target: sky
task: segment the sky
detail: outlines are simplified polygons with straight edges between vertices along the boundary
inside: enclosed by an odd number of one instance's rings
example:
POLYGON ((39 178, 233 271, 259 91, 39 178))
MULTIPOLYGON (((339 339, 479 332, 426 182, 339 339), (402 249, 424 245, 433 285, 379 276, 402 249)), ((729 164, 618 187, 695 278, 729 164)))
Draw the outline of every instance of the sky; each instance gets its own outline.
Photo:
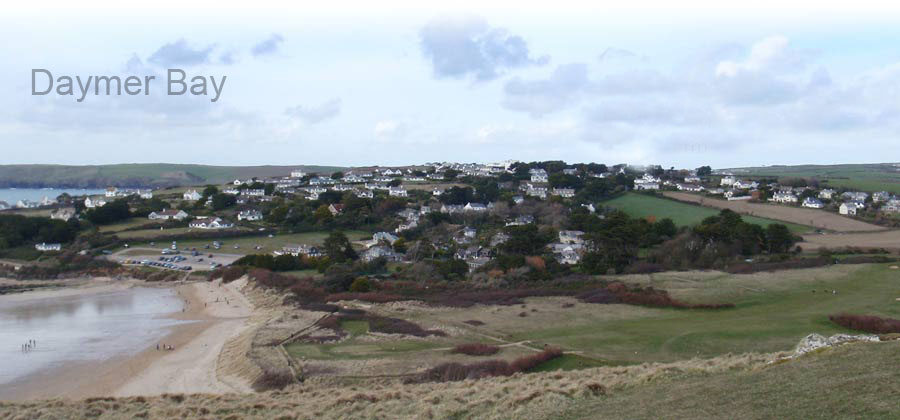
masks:
POLYGON ((783 164, 826 164, 900 161, 900 10, 863 0, 849 7, 825 2, 753 2, 733 10, 712 2, 669 3, 638 0, 624 5, 560 1, 534 8, 515 2, 455 2, 452 9, 433 9, 418 2, 338 2, 316 7, 300 4, 288 9, 272 2, 198 2, 189 7, 167 0, 122 8, 115 2, 14 6, 0 18, 0 103, 0 164, 196 163, 218 165, 399 165, 441 161, 474 162, 551 160, 713 168, 783 164), (32 94, 32 69, 48 69, 56 80, 61 76, 155 76, 149 95, 81 95, 32 94), (226 78, 219 95, 166 95, 167 69, 182 69, 189 79, 196 76, 226 78))

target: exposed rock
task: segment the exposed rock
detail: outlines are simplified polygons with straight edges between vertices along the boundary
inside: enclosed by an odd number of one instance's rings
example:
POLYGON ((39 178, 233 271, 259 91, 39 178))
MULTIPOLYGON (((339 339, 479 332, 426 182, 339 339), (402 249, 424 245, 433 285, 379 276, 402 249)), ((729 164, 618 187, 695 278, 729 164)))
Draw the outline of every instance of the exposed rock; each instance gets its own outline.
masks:
POLYGON ((852 342, 876 342, 880 341, 879 337, 875 335, 862 335, 836 334, 827 338, 817 333, 813 333, 803 338, 798 345, 792 355, 787 358, 792 358, 801 356, 812 351, 827 347, 833 347, 852 342))

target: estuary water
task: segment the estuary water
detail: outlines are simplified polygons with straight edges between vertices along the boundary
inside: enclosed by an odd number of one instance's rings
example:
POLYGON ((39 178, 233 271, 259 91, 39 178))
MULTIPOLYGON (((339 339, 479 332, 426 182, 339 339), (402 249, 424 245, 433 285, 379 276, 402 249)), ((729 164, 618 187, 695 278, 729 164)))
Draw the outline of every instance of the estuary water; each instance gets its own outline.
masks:
MULTIPOLYGON (((153 346, 168 333, 169 327, 182 322, 165 316, 181 310, 182 302, 173 289, 159 288, 133 287, 125 289, 106 290, 58 296, 36 292, 36 298, 29 297, 27 293, 0 296, 0 400, 16 394, 18 386, 32 375, 39 375, 56 370, 62 371, 71 364, 90 362, 101 362, 117 356, 135 354, 153 346), (22 345, 34 339, 34 348, 23 349, 22 345)), ((65 381, 66 377, 58 377, 59 381, 65 381)))
POLYGON ((60 189, 48 188, 42 189, 20 188, 0 188, 0 201, 7 202, 10 206, 14 206, 19 200, 27 200, 35 202, 40 202, 45 196, 54 201, 57 196, 67 193, 73 196, 78 195, 93 195, 104 194, 106 190, 96 189, 60 189))

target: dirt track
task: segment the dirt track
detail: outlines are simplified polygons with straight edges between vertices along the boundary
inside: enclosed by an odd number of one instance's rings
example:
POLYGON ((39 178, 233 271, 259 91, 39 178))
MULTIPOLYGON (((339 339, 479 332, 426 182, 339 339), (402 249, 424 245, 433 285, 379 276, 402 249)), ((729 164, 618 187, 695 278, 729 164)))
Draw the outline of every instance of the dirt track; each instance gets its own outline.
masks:
POLYGON ((700 204, 705 206, 731 210, 743 214, 767 218, 839 232, 873 232, 886 230, 885 228, 826 211, 781 205, 756 203, 752 203, 745 201, 729 201, 701 196, 696 194, 680 192, 663 192, 666 197, 681 201, 700 204))

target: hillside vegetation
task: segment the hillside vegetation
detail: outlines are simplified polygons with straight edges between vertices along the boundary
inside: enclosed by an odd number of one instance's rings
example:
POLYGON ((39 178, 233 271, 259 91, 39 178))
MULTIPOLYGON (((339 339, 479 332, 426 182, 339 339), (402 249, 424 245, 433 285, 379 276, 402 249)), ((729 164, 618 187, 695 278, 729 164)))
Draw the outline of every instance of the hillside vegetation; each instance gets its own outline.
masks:
POLYGON ((62 188, 104 188, 109 186, 130 187, 159 187, 183 185, 220 184, 239 179, 247 179, 253 177, 285 176, 295 169, 302 169, 308 172, 328 173, 343 169, 337 167, 315 166, 214 166, 187 164, 160 164, 130 164, 74 166, 68 165, 0 165, 0 187, 35 188, 55 187, 62 188))
POLYGON ((135 418, 222 419, 328 419, 365 418, 454 419, 661 418, 710 418, 744 419, 767 418, 895 418, 900 416, 900 406, 895 403, 896 390, 900 387, 900 373, 895 369, 884 369, 896 360, 897 342, 873 344, 852 344, 811 354, 795 360, 770 365, 773 355, 749 355, 661 364, 596 368, 578 371, 526 374, 472 381, 404 385, 388 380, 372 384, 334 384, 310 381, 283 391, 240 395, 166 395, 154 397, 98 398, 77 401, 59 400, 0 404, 0 418, 56 419, 61 418, 131 419, 135 418))
POLYGON ((875 164, 806 165, 794 165, 790 166, 778 165, 763 167, 733 168, 720 170, 742 176, 760 176, 784 178, 803 178, 819 180, 822 187, 845 188, 866 191, 875 191, 884 190, 900 194, 900 165, 893 163, 877 163, 875 164))

